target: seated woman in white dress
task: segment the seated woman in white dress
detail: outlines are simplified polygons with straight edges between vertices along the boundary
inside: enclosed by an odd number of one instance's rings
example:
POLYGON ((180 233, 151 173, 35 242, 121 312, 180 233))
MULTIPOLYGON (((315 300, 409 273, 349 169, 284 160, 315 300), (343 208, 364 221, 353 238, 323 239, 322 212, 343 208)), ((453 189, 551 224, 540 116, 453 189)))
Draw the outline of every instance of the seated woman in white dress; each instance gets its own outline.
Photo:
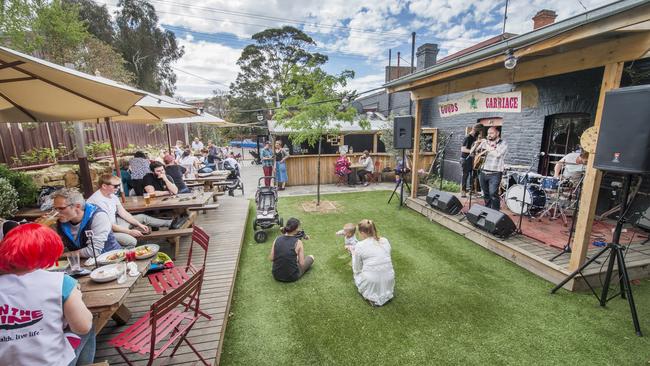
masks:
POLYGON ((391 248, 390 244, 386 238, 380 238, 377 233, 377 229, 371 220, 362 220, 358 225, 358 230, 361 241, 356 244, 353 251, 353 262, 352 260, 354 280, 360 294, 374 306, 381 306, 393 298, 395 279, 395 275, 391 258, 391 248))

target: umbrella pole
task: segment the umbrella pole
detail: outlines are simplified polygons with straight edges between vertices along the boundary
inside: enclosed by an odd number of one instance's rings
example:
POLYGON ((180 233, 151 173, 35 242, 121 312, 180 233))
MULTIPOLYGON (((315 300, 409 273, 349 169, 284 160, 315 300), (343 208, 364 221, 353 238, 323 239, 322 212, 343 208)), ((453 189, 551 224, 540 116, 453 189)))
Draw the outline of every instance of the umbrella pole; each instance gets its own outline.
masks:
POLYGON ((171 156, 172 153, 171 145, 171 138, 170 133, 169 124, 166 124, 166 130, 168 146, 168 152, 171 156))
MULTIPOLYGON (((111 147, 111 151, 116 172, 118 177, 121 182, 121 174, 120 169, 117 158, 116 153, 112 130, 110 120, 110 118, 106 117, 104 118, 107 128, 107 130, 111 147)), ((124 189, 120 190, 121 200, 122 204, 126 202, 124 189)))

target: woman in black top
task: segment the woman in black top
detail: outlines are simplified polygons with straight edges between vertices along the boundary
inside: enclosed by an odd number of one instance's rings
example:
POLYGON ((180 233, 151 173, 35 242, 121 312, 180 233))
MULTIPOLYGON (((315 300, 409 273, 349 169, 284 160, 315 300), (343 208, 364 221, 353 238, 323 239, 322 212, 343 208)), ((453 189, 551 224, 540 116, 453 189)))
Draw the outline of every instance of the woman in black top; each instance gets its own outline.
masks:
POLYGON ((314 261, 314 255, 305 256, 303 244, 301 240, 295 237, 299 230, 300 224, 299 220, 295 218, 290 218, 281 230, 283 235, 276 238, 273 244, 269 259, 273 261, 272 272, 274 278, 279 281, 286 282, 292 282, 298 280, 303 274, 309 270, 314 261))

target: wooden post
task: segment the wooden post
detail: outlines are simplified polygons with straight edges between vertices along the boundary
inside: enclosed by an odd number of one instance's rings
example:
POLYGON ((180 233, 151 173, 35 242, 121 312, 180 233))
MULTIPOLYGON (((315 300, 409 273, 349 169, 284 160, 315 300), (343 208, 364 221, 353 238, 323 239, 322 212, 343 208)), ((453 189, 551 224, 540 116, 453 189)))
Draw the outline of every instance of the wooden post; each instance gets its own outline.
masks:
POLYGON ((376 154, 377 154, 378 148, 378 134, 376 131, 373 136, 373 153, 376 154))
MULTIPOLYGON (((589 245, 591 233, 602 175, 603 173, 593 167, 594 153, 589 159, 584 177, 581 197, 579 205, 579 214, 576 222, 575 231, 575 235, 569 265, 569 271, 575 271, 580 265, 584 263, 589 245)), ((619 88, 624 64, 620 62, 606 65, 604 71, 594 124, 598 129, 601 121, 606 91, 619 88)))
MULTIPOLYGON (((411 172, 412 176, 411 189, 411 198, 416 198, 418 189, 418 177, 417 168, 419 165, 420 150, 419 147, 420 143, 421 117, 422 108, 420 99, 416 99, 415 103, 414 124, 414 145, 412 150, 413 160, 411 163, 411 172)), ((411 94, 411 99, 413 96, 411 94)))
POLYGON ((172 153, 172 150, 171 145, 172 147, 171 138, 169 124, 165 124, 166 128, 167 139, 168 145, 168 152, 171 156, 172 153))
POLYGON ((48 136, 48 138, 54 161, 52 162, 56 163, 58 159, 57 160, 56 152, 56 148, 54 147, 53 140, 50 128, 49 122, 45 122, 46 129, 48 136))
POLYGON ((81 183, 81 187, 85 198, 88 198, 93 192, 92 182, 85 146, 85 134, 83 122, 78 121, 74 123, 74 131, 75 145, 80 169, 79 172, 81 183))
MULTIPOLYGON (((111 151, 116 172, 117 176, 121 181, 122 177, 121 176, 120 167, 117 158, 114 140, 110 120, 109 116, 104 118, 107 128, 107 130, 111 147, 111 151)), ((121 201, 122 203, 126 202, 124 189, 120 190, 121 201)))

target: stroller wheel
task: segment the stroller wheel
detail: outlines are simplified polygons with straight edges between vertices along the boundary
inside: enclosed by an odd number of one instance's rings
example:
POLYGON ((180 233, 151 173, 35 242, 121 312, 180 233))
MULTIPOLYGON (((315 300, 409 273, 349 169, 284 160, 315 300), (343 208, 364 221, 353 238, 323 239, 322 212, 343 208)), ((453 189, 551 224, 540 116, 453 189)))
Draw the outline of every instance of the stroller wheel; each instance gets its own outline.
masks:
POLYGON ((256 231, 254 235, 254 238, 257 243, 261 243, 265 242, 267 238, 267 234, 265 231, 261 230, 260 231, 256 231))

